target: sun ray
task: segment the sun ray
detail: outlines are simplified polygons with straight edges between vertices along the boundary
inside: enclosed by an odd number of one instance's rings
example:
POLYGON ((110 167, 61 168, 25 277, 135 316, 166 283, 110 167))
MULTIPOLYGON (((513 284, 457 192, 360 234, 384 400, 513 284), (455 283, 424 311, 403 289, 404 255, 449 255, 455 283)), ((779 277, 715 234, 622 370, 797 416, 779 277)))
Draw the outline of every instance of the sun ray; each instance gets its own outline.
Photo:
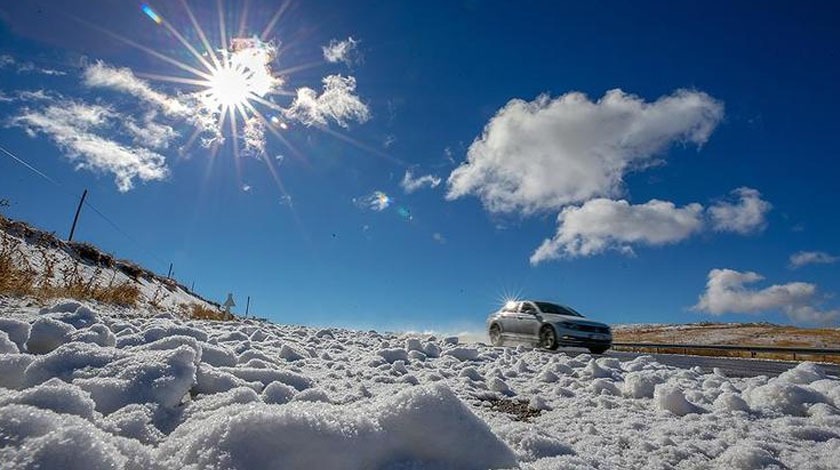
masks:
POLYGON ((134 72, 138 77, 152 79, 152 80, 176 83, 198 86, 199 87, 207 87, 207 80, 200 80, 192 78, 181 77, 143 72, 134 72))
POLYGON ((178 60, 165 55, 125 37, 89 22, 72 14, 65 14, 70 18, 80 23, 97 30, 128 45, 132 46, 157 58, 173 65, 183 70, 194 74, 205 79, 209 79, 210 75, 205 72, 188 65, 178 60))
POLYGON ((320 60, 318 61, 314 61, 307 63, 294 66, 283 69, 278 70, 276 73, 279 75, 285 75, 299 72, 324 66, 324 60, 320 60))
POLYGON ((185 154, 193 145, 199 136, 203 131, 200 127, 196 127, 189 138, 186 143, 182 148, 185 154))
POLYGON ((318 129, 325 133, 365 151, 372 153, 394 163, 404 166, 409 166, 405 162, 396 157, 395 157, 376 148, 356 140, 340 132, 333 130, 326 126, 318 126, 318 129))
POLYGON ((267 107, 276 111, 284 111, 285 109, 276 104, 257 96, 252 96, 251 99, 267 107))
POLYGON ((217 0, 217 8, 219 23, 220 38, 220 42, 224 50, 228 48, 228 43, 225 22, 225 18, 223 9, 222 0, 217 0))
POLYGON ((189 43, 166 19, 162 19, 162 25, 182 43, 186 47, 188 51, 192 53, 195 58, 208 70, 213 70, 213 66, 189 43))
POLYGON ((211 60, 216 68, 220 67, 221 65, 214 50, 211 46, 202 28, 198 22, 190 7, 186 0, 180 0, 197 34, 211 60))
POLYGON ((264 41, 266 40, 268 36, 282 16, 291 5, 291 0, 285 0, 278 9, 260 35, 260 39, 264 41))
POLYGON ((243 7, 241 11, 239 26, 237 33, 237 37, 244 37, 245 35, 246 24, 249 11, 249 0, 244 0, 243 7))
POLYGON ((293 146, 284 135, 278 131, 273 123, 272 123, 250 103, 245 103, 246 106, 261 120, 266 127, 292 154, 296 159, 308 165, 308 161, 300 150, 293 146))

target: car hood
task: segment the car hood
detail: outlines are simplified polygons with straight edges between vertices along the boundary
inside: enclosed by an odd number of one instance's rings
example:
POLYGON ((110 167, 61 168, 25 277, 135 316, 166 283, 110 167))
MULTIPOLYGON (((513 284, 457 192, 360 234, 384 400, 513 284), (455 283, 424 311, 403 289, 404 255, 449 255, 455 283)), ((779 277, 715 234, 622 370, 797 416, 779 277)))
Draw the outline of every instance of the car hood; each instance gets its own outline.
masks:
POLYGON ((579 317, 567 315, 553 314, 546 314, 542 314, 543 321, 550 322, 567 322, 582 325, 609 328, 609 326, 603 323, 589 320, 579 317))

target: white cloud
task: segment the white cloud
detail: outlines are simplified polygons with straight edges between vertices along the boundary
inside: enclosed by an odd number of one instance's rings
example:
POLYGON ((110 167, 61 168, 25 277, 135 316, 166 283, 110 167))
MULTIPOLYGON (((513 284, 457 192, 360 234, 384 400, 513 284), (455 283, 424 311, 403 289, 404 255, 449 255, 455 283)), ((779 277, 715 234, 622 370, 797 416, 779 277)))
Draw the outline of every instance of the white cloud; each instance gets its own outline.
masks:
POLYGON ((326 46, 322 46, 323 55, 325 60, 331 63, 344 62, 348 67, 359 61, 359 54, 357 48, 359 41, 349 36, 346 40, 341 40, 341 41, 334 39, 326 46))
POLYGON ((738 197, 738 202, 720 201, 709 207, 708 211, 714 230, 724 232, 733 232, 745 235, 762 231, 767 225, 765 216, 772 208, 771 204, 761 199, 761 193, 755 189, 744 187, 733 190, 731 194, 738 197))
POLYGON ((436 188, 441 182, 441 178, 433 175, 426 175, 415 178, 411 171, 407 170, 400 184, 406 193, 411 193, 424 187, 436 188))
POLYGON ((529 258, 532 265, 552 259, 594 255, 612 249, 632 254, 632 244, 653 245, 661 245, 679 242, 700 231, 703 226, 703 207, 699 204, 695 203, 679 208, 670 202, 654 200, 638 205, 633 205, 624 200, 616 201, 601 198, 591 200, 578 207, 573 206, 564 208, 558 216, 558 231, 552 239, 546 239, 529 258))
POLYGON ((620 193, 623 177, 627 172, 657 163, 655 157, 676 142, 703 145, 723 117, 723 104, 703 92, 681 90, 650 103, 620 90, 610 90, 598 101, 592 102, 582 93, 572 92, 553 99, 545 94, 530 102, 519 99, 511 100, 497 112, 468 150, 467 163, 454 170, 449 177, 447 199, 453 200, 468 195, 478 196, 491 212, 521 212, 528 214, 539 211, 558 209, 565 205, 601 196, 613 196, 620 193))
POLYGON ((710 228, 719 231, 731 231, 742 234, 747 234, 765 225, 764 215, 772 205, 760 198, 760 193, 753 189, 741 187, 731 192, 742 197, 738 203, 719 202, 705 210, 701 204, 695 202, 678 209, 671 201, 652 200, 644 204, 634 205, 624 200, 616 201, 604 198, 592 199, 579 206, 566 206, 559 215, 557 232, 553 238, 545 240, 531 256, 530 262, 535 265, 548 260, 596 255, 608 250, 614 250, 633 255, 632 245, 638 244, 655 246, 679 242, 710 228))
POLYGON ((144 117, 142 125, 129 118, 123 122, 126 131, 132 135, 135 144, 156 149, 163 149, 168 148, 170 143, 180 135, 170 126, 153 121, 155 116, 152 114, 144 117))
POLYGON ((104 106, 81 103, 69 100, 61 100, 38 110, 23 108, 18 115, 11 120, 11 124, 23 127, 31 136, 40 133, 45 134, 66 152, 77 168, 103 172, 109 172, 115 175, 115 181, 119 190, 124 192, 132 189, 134 178, 142 181, 163 180, 169 175, 165 162, 165 157, 144 147, 124 145, 101 135, 114 131, 114 127, 132 121, 130 117, 121 115, 104 106))
POLYGON ((837 262, 840 258, 821 251, 800 251, 790 256, 790 267, 794 269, 810 264, 832 264, 837 262))
POLYGON ((352 76, 330 75, 323 78, 323 91, 319 96, 315 90, 307 87, 299 88, 296 97, 286 112, 287 118, 297 120, 308 126, 315 125, 326 125, 328 120, 332 120, 342 127, 348 127, 348 121, 353 120, 362 123, 370 119, 370 113, 368 108, 355 93, 356 81, 352 76))
POLYGON ((714 269, 709 272, 706 289, 693 309, 716 315, 727 313, 757 313, 777 310, 783 312, 791 319, 798 322, 827 324, 840 319, 840 309, 822 310, 819 305, 822 300, 815 285, 810 283, 796 282, 772 286, 758 290, 747 287, 765 278, 754 272, 740 272, 729 269, 714 269))
POLYGON ((437 243, 441 244, 445 244, 446 243, 446 239, 442 234, 435 232, 437 233, 433 233, 432 237, 437 243))
POLYGON ((153 90, 147 82, 135 76, 129 68, 117 68, 109 66, 100 61, 93 64, 86 67, 83 74, 83 82, 86 86, 111 89, 129 94, 139 99, 157 106, 167 115, 177 117, 185 117, 193 114, 187 106, 176 98, 172 97, 160 92, 153 90))
POLYGON ((246 154, 250 154, 256 156, 261 156, 265 154, 266 139, 265 134, 265 126, 262 120, 255 116, 252 116, 245 120, 241 137, 244 144, 244 150, 246 154))
POLYGON ((61 76, 66 75, 66 72, 54 69, 39 67, 30 61, 20 62, 12 56, 7 54, 0 55, 0 69, 17 65, 17 73, 37 73, 54 76, 61 76))

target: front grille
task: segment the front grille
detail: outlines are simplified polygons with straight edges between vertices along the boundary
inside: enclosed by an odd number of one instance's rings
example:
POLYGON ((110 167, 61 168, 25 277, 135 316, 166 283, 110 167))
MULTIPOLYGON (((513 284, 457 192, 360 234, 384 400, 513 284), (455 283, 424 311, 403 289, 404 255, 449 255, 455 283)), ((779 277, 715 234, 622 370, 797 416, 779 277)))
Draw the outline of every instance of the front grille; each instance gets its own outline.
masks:
POLYGON ((604 327, 585 325, 577 325, 578 330, 587 332, 596 333, 609 334, 609 329, 604 327))

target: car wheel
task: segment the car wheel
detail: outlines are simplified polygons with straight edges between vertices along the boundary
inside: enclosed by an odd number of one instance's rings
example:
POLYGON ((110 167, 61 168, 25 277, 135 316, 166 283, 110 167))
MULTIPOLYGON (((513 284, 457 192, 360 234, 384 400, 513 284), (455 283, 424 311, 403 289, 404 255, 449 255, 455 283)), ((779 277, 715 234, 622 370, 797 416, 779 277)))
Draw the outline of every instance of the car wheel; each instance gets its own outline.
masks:
POLYGON ((598 346, 600 347, 590 347, 589 349, 592 354, 602 354, 608 349, 610 348, 606 347, 602 347, 598 346))
POLYGON ((546 325, 540 330, 539 337, 539 346, 546 349, 553 350, 557 349, 558 345, 555 331, 553 327, 546 325))
POLYGON ((503 341, 502 340, 502 336, 501 329, 498 324, 494 324, 489 328, 489 333, 490 341, 493 346, 502 346, 503 341))

